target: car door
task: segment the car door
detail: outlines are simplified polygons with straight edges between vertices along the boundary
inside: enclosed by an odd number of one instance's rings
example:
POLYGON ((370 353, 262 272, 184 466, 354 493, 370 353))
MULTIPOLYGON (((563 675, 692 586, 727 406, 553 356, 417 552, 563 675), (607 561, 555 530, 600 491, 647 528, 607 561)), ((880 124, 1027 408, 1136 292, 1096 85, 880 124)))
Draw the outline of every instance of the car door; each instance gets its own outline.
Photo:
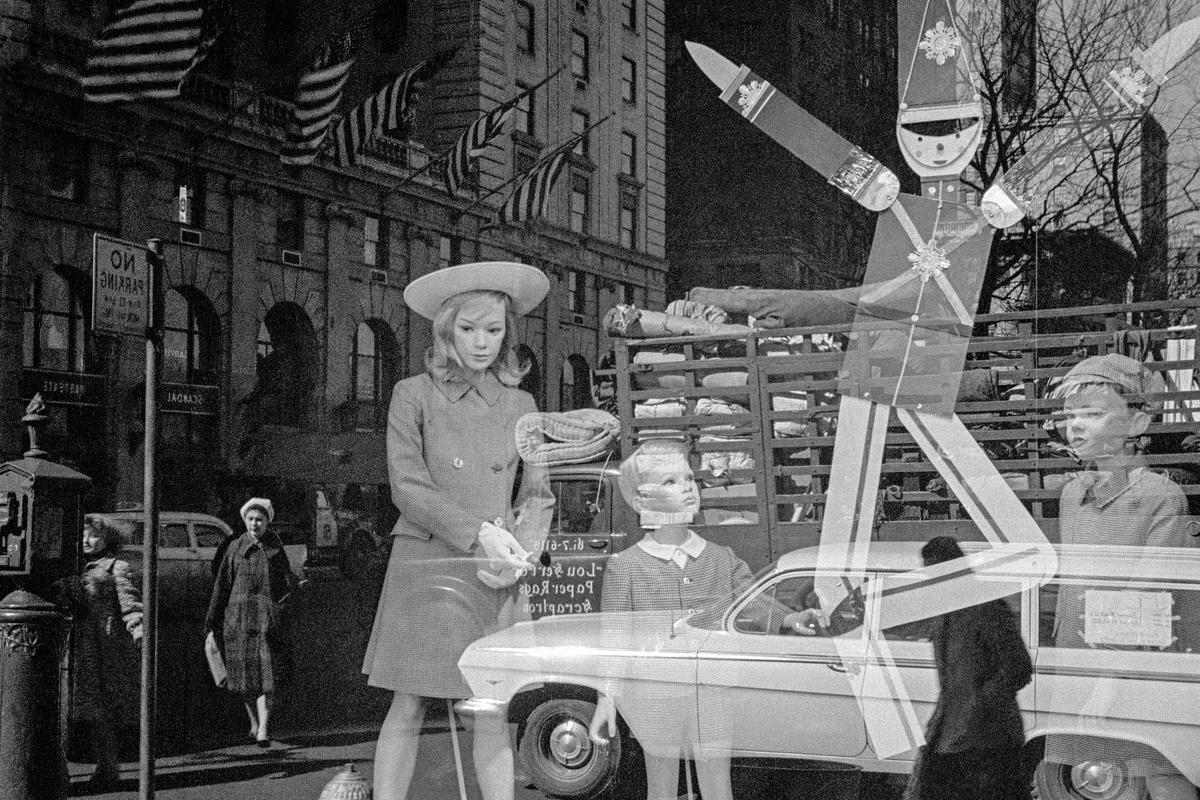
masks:
POLYGON ((186 520, 159 521, 158 579, 159 610, 164 617, 185 618, 194 616, 197 602, 195 581, 196 554, 186 520))
POLYGON ((855 757, 866 748, 865 728, 843 664, 830 636, 802 636, 786 633, 781 622, 787 613, 814 607, 814 570, 778 574, 756 587, 750 595, 738 602, 720 629, 712 632, 702 645, 697 661, 697 696, 701 742, 706 749, 730 750, 733 755, 812 757, 855 757))
POLYGON ((570 472, 552 474, 550 488, 556 500, 544 550, 550 555, 550 563, 538 567, 526 584, 533 618, 565 613, 583 613, 599 610, 604 568, 613 549, 611 525, 611 488, 603 476, 570 472))
POLYGON ((195 589, 197 600, 195 607, 201 615, 205 615, 214 580, 215 567, 213 562, 218 549, 228 535, 226 530, 211 523, 202 521, 193 521, 192 527, 198 562, 194 571, 195 589))

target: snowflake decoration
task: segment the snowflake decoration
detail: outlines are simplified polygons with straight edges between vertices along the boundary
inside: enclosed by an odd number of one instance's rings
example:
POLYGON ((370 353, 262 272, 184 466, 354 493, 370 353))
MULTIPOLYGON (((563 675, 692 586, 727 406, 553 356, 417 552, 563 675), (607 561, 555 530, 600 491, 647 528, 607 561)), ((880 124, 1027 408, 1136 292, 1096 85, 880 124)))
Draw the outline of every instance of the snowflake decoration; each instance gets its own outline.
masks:
POLYGON ((743 114, 748 114, 754 105, 758 100, 766 89, 767 85, 765 81, 755 80, 738 87, 738 104, 741 108, 743 114))
POLYGON ((931 278, 943 272, 951 265, 946 256, 945 248, 938 247, 932 244, 919 245, 915 253, 911 253, 906 257, 912 265, 911 269, 919 275, 923 281, 927 281, 931 278))
POLYGON ((935 60, 938 66, 944 65, 948 58, 954 57, 958 50, 962 45, 957 29, 945 25, 943 21, 938 20, 933 29, 926 30, 922 41, 918 44, 918 48, 925 51, 925 55, 928 60, 935 60))
POLYGON ((1111 77, 1136 105, 1140 106, 1145 104, 1145 98, 1150 86, 1150 81, 1146 72, 1141 69, 1135 69, 1129 66, 1124 66, 1110 73, 1111 77))

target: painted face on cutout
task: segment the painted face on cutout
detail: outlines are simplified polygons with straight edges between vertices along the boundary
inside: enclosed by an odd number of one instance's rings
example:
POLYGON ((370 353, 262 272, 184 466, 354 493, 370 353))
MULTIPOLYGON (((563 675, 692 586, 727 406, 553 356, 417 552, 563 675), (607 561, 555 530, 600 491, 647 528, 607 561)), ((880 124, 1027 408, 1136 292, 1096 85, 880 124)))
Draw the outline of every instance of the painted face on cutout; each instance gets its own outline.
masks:
POLYGON ((1064 414, 1065 420, 1062 431, 1067 443, 1081 460, 1089 461, 1117 455, 1124 452, 1130 438, 1138 436, 1145 431, 1149 419, 1144 412, 1130 408, 1125 398, 1111 387, 1087 387, 1064 399, 1064 414))
POLYGON ((108 544, 107 538, 94 527, 91 525, 84 525, 83 531, 82 548, 85 556, 94 557, 103 553, 108 544))
POLYGON ((638 495, 642 504, 641 510, 669 513, 684 512, 697 513, 700 506, 699 489, 686 457, 681 455, 654 455, 640 457, 653 459, 648 469, 642 469, 643 483, 638 486, 638 495))
POLYGON ((463 306, 456 317, 453 328, 453 343, 455 352, 468 377, 477 377, 490 368, 499 355, 506 332, 505 304, 501 301, 493 298, 479 298, 463 306))

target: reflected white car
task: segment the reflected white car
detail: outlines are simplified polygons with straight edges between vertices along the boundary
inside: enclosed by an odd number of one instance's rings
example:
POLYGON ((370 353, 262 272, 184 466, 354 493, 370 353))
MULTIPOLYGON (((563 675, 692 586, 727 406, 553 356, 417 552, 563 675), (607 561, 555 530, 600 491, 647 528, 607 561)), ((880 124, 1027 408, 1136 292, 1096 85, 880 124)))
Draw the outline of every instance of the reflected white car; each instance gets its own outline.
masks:
MULTIPOLYGON (((504 710, 519 724, 520 752, 537 787, 554 797, 589 798, 612 793, 638 773, 633 741, 663 735, 645 720, 665 715, 697 738, 702 749, 728 750, 732 756, 836 761, 872 772, 905 773, 912 768, 913 751, 883 757, 874 749, 850 681, 859 670, 883 670, 882 658, 842 659, 832 636, 797 636, 780 625, 783 613, 813 606, 817 563, 816 547, 793 551, 760 573, 748 591, 727 607, 696 613, 584 614, 522 623, 472 643, 458 663, 474 695, 464 706, 478 712, 504 710), (605 747, 594 746, 586 735, 597 691, 616 696, 621 732, 605 747), (664 714, 644 713, 658 703, 664 714)), ((1058 575, 1043 585, 1030 575, 1003 575, 1011 589, 1004 598, 1017 613, 1035 665, 1035 679, 1018 694, 1033 754, 1048 733, 1084 733, 1151 745, 1193 783, 1200 782, 1200 550, 1058 547, 1058 575), (1054 647, 1055 598, 1060 584, 1092 590, 1084 625, 1097 641, 1154 643, 1068 649, 1054 647), (1105 717, 1097 720, 1093 693, 1115 686, 1105 717)), ((838 606, 831 629, 842 641, 882 637, 923 728, 939 693, 930 636, 932 620, 922 620, 873 633, 859 622, 885 614, 886 593, 864 591, 860 604, 838 606)), ((1099 759, 1075 765, 1040 763, 1034 775, 1042 799, 1134 800, 1146 796, 1142 779, 1130 776, 1124 763, 1099 759)), ((918 567, 920 542, 872 543, 867 567, 858 575, 837 575, 860 589, 918 567)), ((987 545, 966 543, 969 555, 987 545)))

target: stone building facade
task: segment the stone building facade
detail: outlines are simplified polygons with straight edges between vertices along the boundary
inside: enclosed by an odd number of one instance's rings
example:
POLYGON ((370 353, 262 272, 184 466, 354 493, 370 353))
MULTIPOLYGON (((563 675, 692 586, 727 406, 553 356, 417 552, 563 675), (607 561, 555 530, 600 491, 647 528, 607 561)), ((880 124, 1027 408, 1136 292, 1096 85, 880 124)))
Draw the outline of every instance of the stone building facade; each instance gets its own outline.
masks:
POLYGON ((378 4, 345 91, 343 110, 403 69, 449 45, 458 52, 424 91, 406 137, 376 139, 355 167, 339 169, 327 155, 307 167, 284 166, 278 158, 294 80, 308 53, 355 14, 356 3, 260 0, 238 5, 236 22, 174 100, 101 106, 83 102, 78 80, 89 40, 100 30, 112 4, 101 0, 2 0, 0 207, 0 459, 18 456, 25 446, 18 420, 32 393, 40 391, 53 410, 53 451, 96 479, 92 508, 141 500, 144 340, 93 334, 90 325, 92 240, 96 232, 135 242, 160 239, 163 249, 165 328, 160 449, 162 508, 228 511, 237 492, 261 478, 385 481, 381 458, 384 417, 392 383, 421 369, 429 325, 407 313, 401 293, 409 280, 446 264, 476 260, 517 260, 543 267, 552 280, 549 301, 522 323, 520 340, 536 364, 526 383, 544 409, 570 408, 590 403, 589 370, 609 347, 599 320, 616 301, 662 308, 665 276, 663 0, 505 0, 401 0, 378 4), (608 116, 571 158, 552 195, 549 216, 515 228, 487 228, 507 182, 574 131, 608 116), (567 65, 536 91, 482 158, 468 185, 452 196, 425 166, 483 112, 556 71, 567 65))

